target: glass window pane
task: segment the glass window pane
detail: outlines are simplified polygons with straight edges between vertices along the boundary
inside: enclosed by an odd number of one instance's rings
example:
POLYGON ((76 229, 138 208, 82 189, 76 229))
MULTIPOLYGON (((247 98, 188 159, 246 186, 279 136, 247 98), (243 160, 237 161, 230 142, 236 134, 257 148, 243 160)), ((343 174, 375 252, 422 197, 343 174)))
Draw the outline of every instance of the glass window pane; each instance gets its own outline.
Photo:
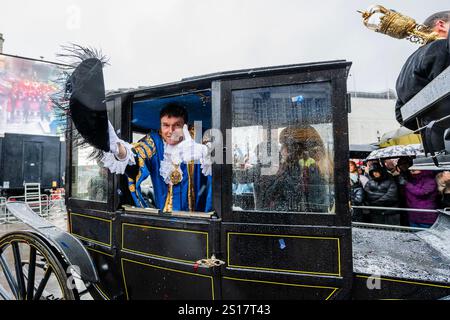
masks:
POLYGON ((232 91, 233 120, 232 125, 233 157, 233 207, 235 211, 244 210, 293 212, 309 212, 334 213, 334 192, 333 169, 334 149, 331 98, 331 86, 328 82, 241 90, 232 91))
MULTIPOLYGON (((95 160, 90 157, 94 150, 91 146, 80 148, 72 148, 72 177, 72 193, 71 197, 77 199, 107 203, 108 184, 108 169, 102 167, 102 163, 95 160)), ((109 121, 114 125, 114 109, 115 101, 111 100, 106 102, 106 107, 109 121)), ((76 137, 78 134, 76 129, 74 128, 73 136, 76 137)), ((78 144, 75 140, 73 144, 78 144)))
POLYGON ((102 167, 94 160, 89 158, 89 155, 93 152, 93 147, 87 147, 85 148, 78 148, 73 150, 72 171, 72 197, 77 199, 101 202, 107 202, 107 191, 108 173, 107 169, 102 167))

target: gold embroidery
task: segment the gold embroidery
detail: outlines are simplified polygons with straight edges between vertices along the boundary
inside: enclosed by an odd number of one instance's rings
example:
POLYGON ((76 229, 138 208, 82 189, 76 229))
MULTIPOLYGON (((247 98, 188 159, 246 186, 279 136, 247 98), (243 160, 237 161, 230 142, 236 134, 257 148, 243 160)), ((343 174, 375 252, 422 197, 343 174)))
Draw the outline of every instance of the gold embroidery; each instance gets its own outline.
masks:
POLYGON ((174 170, 171 172, 170 179, 173 185, 175 185, 179 184, 182 180, 182 176, 178 169, 181 166, 179 165, 174 165, 174 170))
POLYGON ((194 168, 194 161, 190 161, 188 165, 188 197, 189 209, 191 212, 195 210, 195 195, 193 182, 194 168))
POLYGON ((132 178, 128 178, 128 183, 129 181, 128 189, 129 187, 130 192, 134 192, 136 191, 135 186, 135 182, 132 178))
POLYGON ((173 208, 173 187, 172 185, 168 185, 168 192, 165 204, 163 211, 165 213, 167 213, 172 212, 173 208))
MULTIPOLYGON (((128 186, 130 192, 132 193, 136 192, 136 184, 142 176, 142 169, 145 165, 145 160, 153 157, 156 153, 156 147, 154 141, 148 134, 145 138, 136 143, 131 143, 136 153, 137 152, 139 156, 137 157, 138 161, 139 171, 137 175, 135 180, 131 178, 128 178, 129 185, 128 186), (147 146, 146 141, 148 144, 147 146)), ((170 202, 170 206, 169 210, 172 211, 172 199, 170 202)), ((169 197, 172 198, 172 195, 169 197)))
POLYGON ((156 148, 155 144, 153 140, 150 136, 147 136, 145 139, 146 141, 152 149, 153 151, 157 149, 156 148))
POLYGON ((144 151, 141 146, 137 145, 139 146, 135 149, 137 150, 139 154, 141 159, 145 159, 147 158, 144 151))
POLYGON ((148 156, 149 157, 151 158, 153 156, 153 152, 151 150, 146 144, 147 143, 141 142, 138 144, 144 149, 148 156))
POLYGON ((155 143, 154 142, 152 138, 148 135, 144 138, 145 142, 141 140, 138 142, 131 144, 134 148, 139 154, 143 159, 152 158, 155 153, 156 149, 155 143), (148 143, 146 145, 145 141, 146 142, 148 143))
MULTIPOLYGON (((144 167, 145 165, 145 163, 143 159, 142 158, 138 158, 138 164, 140 168, 144 167)), ((142 172, 140 169, 136 178, 136 181, 137 183, 142 175, 142 172)))

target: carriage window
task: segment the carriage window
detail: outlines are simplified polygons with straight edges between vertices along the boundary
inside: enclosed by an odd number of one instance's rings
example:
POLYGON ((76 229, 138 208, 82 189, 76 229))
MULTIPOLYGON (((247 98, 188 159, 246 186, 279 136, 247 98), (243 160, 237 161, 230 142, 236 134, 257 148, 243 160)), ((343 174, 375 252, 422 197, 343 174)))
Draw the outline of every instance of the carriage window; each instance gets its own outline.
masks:
POLYGON ((331 87, 329 83, 307 84, 232 91, 233 122, 232 134, 233 148, 233 211, 259 211, 300 212, 334 213, 334 205, 333 156, 334 152, 331 97, 331 87))
POLYGON ((97 162, 89 157, 94 148, 90 147, 87 147, 85 148, 78 148, 73 150, 72 171, 72 197, 77 199, 101 202, 107 202, 107 183, 108 171, 97 164, 97 162))

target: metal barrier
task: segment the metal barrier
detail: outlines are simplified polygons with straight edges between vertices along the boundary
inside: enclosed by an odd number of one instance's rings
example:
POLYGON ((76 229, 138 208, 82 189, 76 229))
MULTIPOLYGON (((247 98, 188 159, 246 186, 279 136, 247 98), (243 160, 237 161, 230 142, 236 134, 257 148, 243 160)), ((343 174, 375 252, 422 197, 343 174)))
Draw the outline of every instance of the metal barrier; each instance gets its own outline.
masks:
POLYGON ((66 214, 65 199, 65 193, 63 189, 56 192, 53 192, 49 195, 45 194, 41 194, 39 199, 34 198, 30 202, 25 195, 19 196, 11 196, 8 198, 0 197, 0 224, 9 224, 21 222, 13 216, 7 209, 6 204, 10 202, 26 202, 30 207, 35 212, 42 217, 47 218, 57 217, 66 214))
POLYGON ((34 199, 33 200, 33 201, 28 202, 25 196, 12 196, 7 199, 7 202, 16 202, 14 201, 24 202, 28 203, 31 209, 37 209, 36 213, 40 215, 42 217, 48 217, 49 215, 49 196, 46 194, 41 194, 40 198, 38 200, 34 199))
POLYGON ((390 207, 367 206, 366 206, 351 206, 351 208, 358 209, 380 210, 387 211, 397 211, 416 212, 423 212, 437 213, 442 212, 436 209, 426 209, 410 208, 390 207))
POLYGON ((408 231, 412 231, 425 230, 422 228, 418 228, 409 226, 401 225, 401 220, 397 221, 396 219, 390 220, 393 214, 384 214, 384 212, 389 211, 400 214, 402 212, 411 212, 442 213, 450 216, 450 210, 448 213, 447 209, 437 210, 439 209, 427 209, 411 208, 391 207, 369 206, 350 206, 352 214, 354 220, 354 209, 365 210, 369 210, 369 214, 367 211, 359 214, 360 218, 364 215, 367 217, 362 220, 367 219, 372 222, 352 221, 352 225, 356 227, 368 227, 383 228, 388 227, 392 229, 393 228, 397 230, 408 231), (373 213, 373 211, 384 211, 380 214, 373 213))
POLYGON ((7 209, 6 205, 8 202, 9 201, 5 198, 2 198, 6 200, 0 202, 0 224, 8 224, 12 223, 21 222, 17 219, 12 215, 11 215, 7 209))
POLYGON ((7 199, 4 197, 0 197, 0 224, 4 224, 7 223, 7 212, 6 205, 7 199))
POLYGON ((66 212, 65 201, 65 193, 64 189, 59 189, 51 193, 49 199, 49 213, 53 214, 58 215, 62 214, 66 212))
POLYGON ((374 229, 372 228, 379 229, 383 229, 393 231, 397 230, 398 231, 414 232, 426 230, 428 229, 414 227, 406 226, 393 225, 379 224, 372 223, 356 222, 352 222, 352 227, 367 228, 374 229))

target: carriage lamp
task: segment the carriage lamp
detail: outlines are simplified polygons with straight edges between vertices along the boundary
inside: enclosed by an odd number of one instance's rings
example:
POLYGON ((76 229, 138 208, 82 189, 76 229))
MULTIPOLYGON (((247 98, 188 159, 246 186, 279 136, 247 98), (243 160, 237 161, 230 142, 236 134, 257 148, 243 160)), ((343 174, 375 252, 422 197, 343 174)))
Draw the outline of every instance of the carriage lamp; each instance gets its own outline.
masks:
POLYGON ((397 39, 406 39, 410 41, 421 45, 429 43, 437 39, 438 38, 438 34, 434 32, 427 27, 421 24, 418 24, 414 19, 390 9, 388 9, 380 5, 373 5, 365 11, 357 11, 362 14, 363 24, 369 29, 379 33, 385 34, 397 39))

